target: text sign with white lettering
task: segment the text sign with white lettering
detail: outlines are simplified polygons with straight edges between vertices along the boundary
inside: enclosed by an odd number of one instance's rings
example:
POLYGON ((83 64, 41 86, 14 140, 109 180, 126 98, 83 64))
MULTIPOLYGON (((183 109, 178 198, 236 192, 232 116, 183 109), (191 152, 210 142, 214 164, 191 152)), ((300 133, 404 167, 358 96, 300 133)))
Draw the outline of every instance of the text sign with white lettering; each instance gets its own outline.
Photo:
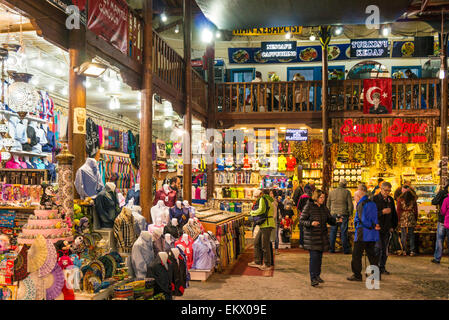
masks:
POLYGON ((290 141, 307 141, 308 137, 308 130, 306 129, 286 129, 286 133, 285 140, 290 141))
POLYGON ((351 58, 370 58, 389 57, 389 43, 388 39, 352 39, 350 47, 351 54, 351 58))
POLYGON ((262 42, 261 45, 262 52, 261 53, 261 57, 264 59, 292 58, 297 58, 297 45, 296 41, 289 41, 287 42, 262 42))

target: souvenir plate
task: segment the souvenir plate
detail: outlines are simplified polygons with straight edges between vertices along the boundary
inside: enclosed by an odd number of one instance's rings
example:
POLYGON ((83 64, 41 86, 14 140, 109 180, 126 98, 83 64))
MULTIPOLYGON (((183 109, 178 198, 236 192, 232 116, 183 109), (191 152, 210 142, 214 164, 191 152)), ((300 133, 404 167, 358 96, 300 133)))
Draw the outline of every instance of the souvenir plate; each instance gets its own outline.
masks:
POLYGON ((105 279, 105 276, 106 272, 105 267, 101 261, 99 260, 93 260, 89 265, 93 270, 95 274, 96 269, 100 273, 97 273, 101 275, 101 280, 105 279))

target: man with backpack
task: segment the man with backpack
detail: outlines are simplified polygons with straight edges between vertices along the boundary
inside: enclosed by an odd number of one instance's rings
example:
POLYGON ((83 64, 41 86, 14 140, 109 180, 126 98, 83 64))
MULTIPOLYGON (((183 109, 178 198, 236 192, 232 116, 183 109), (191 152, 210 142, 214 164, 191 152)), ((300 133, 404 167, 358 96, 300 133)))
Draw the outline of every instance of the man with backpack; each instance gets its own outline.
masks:
POLYGON ((356 203, 356 213, 354 218, 355 234, 351 266, 353 274, 352 276, 346 279, 350 281, 362 281, 362 257, 364 250, 369 258, 370 265, 378 266, 378 257, 375 252, 375 245, 379 238, 380 225, 378 223, 378 213, 376 204, 368 198, 366 185, 361 184, 358 189, 354 194, 354 199, 356 203))
POLYGON ((445 217, 441 213, 441 209, 443 202, 448 195, 449 183, 440 190, 432 200, 431 204, 437 206, 438 212, 438 219, 436 239, 436 243, 435 248, 434 257, 431 261, 432 263, 439 264, 441 259, 444 245, 444 239, 447 238, 447 243, 449 246, 449 230, 444 227, 444 221, 445 217))
POLYGON ((258 207, 250 212, 251 219, 256 226, 259 226, 259 230, 255 236, 254 245, 254 253, 255 257, 254 262, 250 262, 247 266, 258 268, 263 271, 271 269, 273 264, 271 250, 271 235, 272 231, 275 227, 273 207, 274 208, 273 204, 274 199, 269 195, 269 190, 265 189, 262 196, 259 200, 258 207))

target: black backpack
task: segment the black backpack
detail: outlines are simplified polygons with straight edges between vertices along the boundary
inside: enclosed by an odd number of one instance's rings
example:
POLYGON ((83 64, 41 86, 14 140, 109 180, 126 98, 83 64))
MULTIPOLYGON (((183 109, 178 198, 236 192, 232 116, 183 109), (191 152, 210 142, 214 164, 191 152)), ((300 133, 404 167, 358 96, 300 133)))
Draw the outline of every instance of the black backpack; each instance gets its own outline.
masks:
MULTIPOLYGON (((250 216, 249 219, 254 225, 260 225, 264 223, 267 219, 268 217, 268 213, 270 208, 267 199, 264 197, 261 198, 264 200, 265 206, 266 208, 264 213, 260 215, 256 216, 250 216)), ((259 206, 259 201, 257 201, 257 203, 253 206, 253 210, 257 210, 259 206)))

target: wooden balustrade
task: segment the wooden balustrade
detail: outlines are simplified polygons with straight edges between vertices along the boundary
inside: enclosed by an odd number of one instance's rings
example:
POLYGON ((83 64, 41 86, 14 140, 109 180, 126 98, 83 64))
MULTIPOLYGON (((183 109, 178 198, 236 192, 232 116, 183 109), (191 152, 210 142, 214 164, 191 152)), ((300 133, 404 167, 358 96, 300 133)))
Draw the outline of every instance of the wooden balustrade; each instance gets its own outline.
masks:
MULTIPOLYGON (((290 82, 258 82, 228 83, 216 84, 216 90, 217 112, 233 113, 270 112, 321 111, 321 81, 292 81, 290 82)), ((439 108, 439 79, 430 78, 428 79, 394 79, 392 86, 392 109, 397 111, 402 110, 435 109, 439 108)), ((330 80, 329 85, 329 111, 363 111, 363 80, 330 80)))
POLYGON ((157 76, 160 80, 164 81, 167 85, 175 89, 180 93, 184 93, 184 87, 183 83, 185 68, 183 58, 173 49, 153 30, 153 76, 157 76))
POLYGON ((205 112, 206 112, 207 106, 207 84, 204 80, 199 73, 194 70, 192 70, 192 97, 193 103, 196 103, 199 109, 204 111, 205 112))
POLYGON ((132 10, 129 10, 128 23, 129 21, 128 40, 128 56, 141 63, 143 62, 143 27, 144 23, 140 16, 132 10))

